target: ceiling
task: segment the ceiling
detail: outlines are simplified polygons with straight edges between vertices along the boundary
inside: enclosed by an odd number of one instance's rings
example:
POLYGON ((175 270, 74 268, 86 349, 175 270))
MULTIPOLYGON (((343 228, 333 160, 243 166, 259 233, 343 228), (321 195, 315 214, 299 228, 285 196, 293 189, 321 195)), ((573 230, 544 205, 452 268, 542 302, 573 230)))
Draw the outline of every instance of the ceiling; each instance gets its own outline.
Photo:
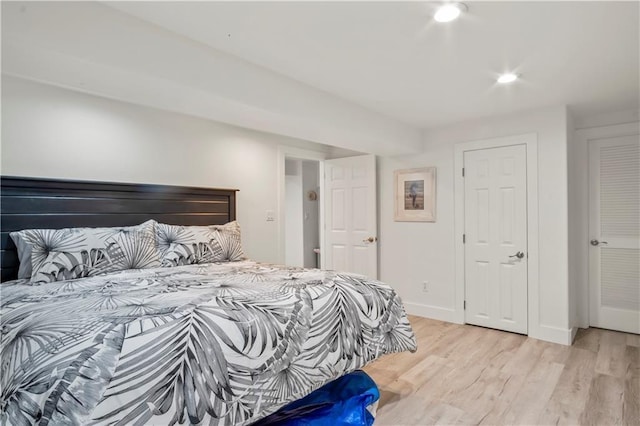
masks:
POLYGON ((448 24, 436 23, 432 17, 435 2, 188 2, 184 1, 118 2, 2 2, 2 73, 99 95, 358 151, 397 155, 421 150, 421 131, 462 121, 544 107, 568 104, 576 117, 639 108, 640 2, 467 2, 469 9, 460 19, 448 24), (511 86, 496 85, 495 78, 503 71, 516 71, 522 78, 511 86))
POLYGON ((567 103, 578 116, 638 107, 639 79, 639 2, 596 2, 470 2, 468 12, 455 22, 443 25, 432 20, 434 2, 113 2, 110 6, 222 51, 235 55, 291 78, 417 127, 427 128, 474 118, 567 103), (523 78, 516 85, 497 87, 495 77, 504 71, 517 71, 523 78))

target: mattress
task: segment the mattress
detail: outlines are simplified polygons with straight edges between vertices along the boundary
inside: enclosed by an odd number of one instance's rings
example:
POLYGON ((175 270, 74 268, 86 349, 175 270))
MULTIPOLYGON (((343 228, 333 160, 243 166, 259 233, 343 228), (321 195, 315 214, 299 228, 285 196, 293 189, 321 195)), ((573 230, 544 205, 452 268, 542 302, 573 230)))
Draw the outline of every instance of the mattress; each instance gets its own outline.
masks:
POLYGON ((416 350, 415 338, 399 297, 389 285, 357 275, 312 269, 289 268, 246 261, 128 271, 36 286, 20 280, 1 284, 1 419, 4 424, 183 424, 245 425, 271 414, 283 406, 387 353, 416 350))

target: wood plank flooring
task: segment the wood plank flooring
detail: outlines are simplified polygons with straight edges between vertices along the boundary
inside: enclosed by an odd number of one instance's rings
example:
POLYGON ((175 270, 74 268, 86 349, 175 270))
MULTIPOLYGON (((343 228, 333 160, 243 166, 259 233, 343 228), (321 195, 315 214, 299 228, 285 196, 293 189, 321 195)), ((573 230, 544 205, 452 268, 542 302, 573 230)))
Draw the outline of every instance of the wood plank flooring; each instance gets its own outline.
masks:
POLYGON ((579 331, 573 346, 569 347, 541 341, 510 333, 466 325, 454 324, 409 316, 418 341, 418 352, 387 355, 364 369, 378 383, 381 393, 375 424, 380 425, 596 425, 627 425, 640 426, 640 336, 636 335, 593 328, 579 331))

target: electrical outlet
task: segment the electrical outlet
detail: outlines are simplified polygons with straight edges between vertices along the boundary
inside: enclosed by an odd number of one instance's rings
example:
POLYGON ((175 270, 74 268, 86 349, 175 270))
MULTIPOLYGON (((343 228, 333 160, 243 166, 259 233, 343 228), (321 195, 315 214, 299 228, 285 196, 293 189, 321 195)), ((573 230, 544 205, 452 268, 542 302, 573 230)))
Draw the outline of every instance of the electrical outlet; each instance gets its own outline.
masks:
POLYGON ((429 281, 423 281, 423 292, 427 292, 429 291, 428 284, 429 286, 429 281))

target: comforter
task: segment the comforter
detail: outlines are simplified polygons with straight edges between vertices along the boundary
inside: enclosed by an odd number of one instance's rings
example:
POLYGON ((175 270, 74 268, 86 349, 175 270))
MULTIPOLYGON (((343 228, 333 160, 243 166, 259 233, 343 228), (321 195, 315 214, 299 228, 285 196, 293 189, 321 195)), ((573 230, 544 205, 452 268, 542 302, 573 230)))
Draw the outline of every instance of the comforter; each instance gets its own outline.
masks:
POLYGON ((239 262, 138 270, 36 286, 17 281, 1 285, 1 419, 3 424, 183 424, 244 425, 258 420, 343 374, 359 368, 383 354, 416 349, 415 338, 398 295, 388 285, 356 275, 330 271, 287 268, 247 261, 239 262))

